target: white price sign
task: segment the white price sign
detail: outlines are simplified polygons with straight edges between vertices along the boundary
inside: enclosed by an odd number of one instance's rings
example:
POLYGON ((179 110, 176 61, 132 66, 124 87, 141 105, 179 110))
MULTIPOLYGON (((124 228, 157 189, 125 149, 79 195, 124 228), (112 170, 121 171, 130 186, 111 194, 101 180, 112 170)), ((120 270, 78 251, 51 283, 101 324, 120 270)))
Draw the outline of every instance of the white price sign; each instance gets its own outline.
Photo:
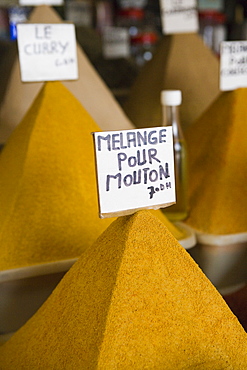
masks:
POLYGON ((129 34, 127 28, 117 27, 105 27, 103 33, 103 54, 106 59, 126 58, 130 57, 130 39, 129 34))
POLYGON ((101 218, 130 214, 140 209, 156 209, 163 208, 175 203, 176 199, 175 194, 174 163, 172 126, 166 127, 158 127, 143 129, 138 129, 117 131, 97 132, 93 132, 96 157, 96 162, 100 215, 101 218))
POLYGON ((247 87, 247 41, 227 41, 221 43, 220 58, 220 90, 225 91, 234 90, 241 87, 247 87))
POLYGON ((160 0, 161 17, 163 34, 188 33, 193 33, 198 31, 199 27, 198 15, 197 8, 197 4, 196 0, 160 0))
POLYGON ((17 26, 17 37, 21 75, 22 82, 46 81, 65 80, 73 80, 78 79, 78 71, 76 45, 75 29, 74 24, 33 24, 19 23, 17 26))

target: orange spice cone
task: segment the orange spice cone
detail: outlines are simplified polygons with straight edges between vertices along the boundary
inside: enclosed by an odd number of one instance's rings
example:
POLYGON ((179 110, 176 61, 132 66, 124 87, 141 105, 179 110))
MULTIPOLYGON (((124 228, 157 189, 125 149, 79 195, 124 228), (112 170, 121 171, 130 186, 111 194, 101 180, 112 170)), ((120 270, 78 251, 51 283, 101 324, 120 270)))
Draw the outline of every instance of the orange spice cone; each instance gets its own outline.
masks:
POLYGON ((0 270, 3 270, 79 257, 82 253, 112 221, 112 219, 100 220, 98 214, 98 208, 92 131, 101 131, 96 123, 76 98, 59 82, 50 82, 45 84, 30 109, 10 137, 0 156, 0 270))
POLYGON ((234 369, 245 370, 247 361, 247 335, 223 299, 189 255, 178 243, 165 226, 148 211, 140 211, 133 215, 117 218, 72 267, 37 313, 5 344, 0 349, 0 370, 25 369, 108 369, 171 369, 234 369))
MULTIPOLYGON (((80 103, 61 82, 48 82, 43 87, 27 114, 11 135, 0 157, 0 271, 15 268, 75 258, 79 257, 84 250, 90 246, 107 226, 112 222, 112 218, 100 219, 98 215, 98 203, 94 157, 93 139, 91 133, 100 129, 92 118, 80 103)), ((167 219, 160 210, 151 210, 169 229, 177 239, 183 239, 187 237, 185 230, 181 230, 171 223, 167 219)))
MULTIPOLYGON (((247 159, 247 129, 245 123, 247 120, 247 88, 240 88, 234 91, 223 92, 214 101, 199 119, 194 122, 185 132, 185 136, 188 148, 189 166, 189 191, 190 213, 186 223, 195 229, 203 233, 217 235, 221 235, 243 233, 247 233, 247 208, 246 204, 247 184, 246 180, 247 176, 246 157, 247 159)), ((241 241, 246 241, 246 237, 241 241)))

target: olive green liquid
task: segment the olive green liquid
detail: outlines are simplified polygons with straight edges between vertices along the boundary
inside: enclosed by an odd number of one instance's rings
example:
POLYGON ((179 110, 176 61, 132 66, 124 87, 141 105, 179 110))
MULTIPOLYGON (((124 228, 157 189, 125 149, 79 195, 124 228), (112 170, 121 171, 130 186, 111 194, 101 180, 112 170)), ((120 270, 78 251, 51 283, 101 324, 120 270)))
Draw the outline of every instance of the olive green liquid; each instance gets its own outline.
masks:
POLYGON ((176 202, 174 205, 161 209, 170 221, 181 221, 187 218, 188 214, 188 196, 187 189, 188 185, 187 164, 187 154, 186 143, 184 139, 182 129, 180 123, 179 109, 178 106, 164 106, 163 115, 164 121, 163 126, 172 126, 173 132, 174 161, 175 180, 176 194, 176 202))
POLYGON ((174 141, 174 161, 175 173, 176 195, 176 203, 173 205, 163 209, 163 211, 167 217, 171 221, 181 221, 187 218, 188 214, 188 205, 187 182, 187 157, 186 144, 184 140, 180 140, 178 141, 174 141))

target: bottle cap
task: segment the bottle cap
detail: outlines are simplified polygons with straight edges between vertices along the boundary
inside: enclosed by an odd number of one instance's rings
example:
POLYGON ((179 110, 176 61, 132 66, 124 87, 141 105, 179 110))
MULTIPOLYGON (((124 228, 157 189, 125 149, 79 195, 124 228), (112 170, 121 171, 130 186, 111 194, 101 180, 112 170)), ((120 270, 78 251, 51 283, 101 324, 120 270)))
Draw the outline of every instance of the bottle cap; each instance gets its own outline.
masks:
POLYGON ((182 100, 182 95, 181 90, 165 90, 161 91, 161 103, 162 105, 171 106, 177 106, 181 104, 182 100))

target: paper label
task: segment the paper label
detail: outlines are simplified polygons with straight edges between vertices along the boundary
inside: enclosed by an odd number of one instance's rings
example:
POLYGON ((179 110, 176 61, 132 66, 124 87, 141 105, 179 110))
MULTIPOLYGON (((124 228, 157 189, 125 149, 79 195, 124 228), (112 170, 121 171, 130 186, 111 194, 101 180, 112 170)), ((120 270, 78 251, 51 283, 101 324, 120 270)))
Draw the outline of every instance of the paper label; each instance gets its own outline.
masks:
POLYGON ((247 87, 247 41, 225 41, 221 43, 220 54, 220 90, 225 91, 234 90, 241 87, 247 87))
POLYGON ((134 213, 137 209, 154 209, 163 208, 175 203, 174 155, 173 154, 173 143, 172 126, 160 127, 117 131, 97 132, 93 133, 95 147, 100 217, 111 217, 134 213))
POLYGON ((130 57, 130 39, 129 34, 127 28, 117 27, 105 27, 103 33, 103 56, 107 59, 126 58, 130 57))
POLYGON ((17 25, 17 38, 20 62, 21 78, 23 82, 45 81, 66 80, 73 80, 78 79, 78 71, 76 47, 75 27, 74 24, 26 24, 21 23, 17 25))
POLYGON ((197 9, 197 5, 196 0, 160 0, 161 17, 163 34, 187 33, 194 32, 198 32, 199 28, 198 14, 197 9))
POLYGON ((46 5, 55 6, 59 6, 64 4, 64 1, 62 0, 19 0, 19 5, 24 6, 35 6, 46 5))

